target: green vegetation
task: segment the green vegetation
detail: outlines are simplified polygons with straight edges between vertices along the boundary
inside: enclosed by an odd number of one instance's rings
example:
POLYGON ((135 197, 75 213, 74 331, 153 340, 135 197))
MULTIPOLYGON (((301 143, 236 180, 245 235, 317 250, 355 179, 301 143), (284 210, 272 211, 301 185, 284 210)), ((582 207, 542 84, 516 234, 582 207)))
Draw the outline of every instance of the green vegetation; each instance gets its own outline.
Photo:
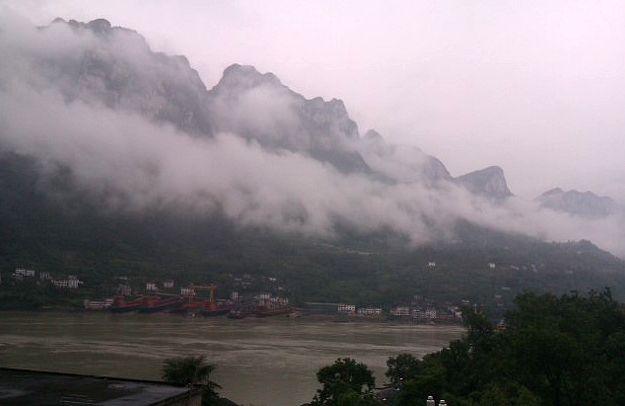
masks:
POLYGON ((210 380, 210 376, 216 366, 206 363, 205 356, 194 356, 170 358, 165 360, 162 372, 162 379, 166 382, 176 385, 185 386, 201 387, 202 393, 202 406, 219 405, 219 399, 217 389, 221 388, 218 384, 210 380))
POLYGON ((467 327, 467 334, 461 339, 450 342, 449 346, 420 360, 408 353, 389 359, 387 375, 393 385, 401 389, 395 401, 397 406, 422 405, 430 394, 437 400, 444 399, 452 406, 583 406, 593 404, 615 406, 625 404, 625 382, 622 378, 625 373, 625 308, 613 299, 610 290, 601 292, 591 291, 585 298, 576 292, 558 297, 552 294, 523 293, 516 298, 517 309, 508 313, 505 329, 495 328, 485 316, 471 307, 465 308, 463 317, 467 327))
POLYGON ((375 385, 373 374, 365 364, 357 363, 354 359, 348 358, 340 358, 335 361, 333 365, 321 368, 317 373, 317 379, 322 384, 322 388, 318 390, 311 403, 311 406, 372 406, 378 404, 375 400, 373 390, 375 385))

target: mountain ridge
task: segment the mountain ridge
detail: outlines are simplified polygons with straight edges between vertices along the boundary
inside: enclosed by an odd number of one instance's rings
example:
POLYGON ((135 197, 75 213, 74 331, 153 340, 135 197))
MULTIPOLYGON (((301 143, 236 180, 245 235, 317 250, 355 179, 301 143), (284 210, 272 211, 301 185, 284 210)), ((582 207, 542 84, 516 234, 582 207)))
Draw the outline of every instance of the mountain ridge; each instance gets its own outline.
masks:
MULTIPOLYGON (((273 72, 261 73, 252 66, 234 63, 224 69, 223 75, 216 85, 209 90, 184 56, 171 56, 151 51, 145 39, 136 31, 121 27, 114 26, 107 20, 103 18, 84 23, 74 20, 66 21, 58 17, 49 27, 55 24, 64 24, 78 31, 89 31, 101 38, 107 38, 117 33, 130 37, 136 38, 135 42, 140 43, 143 51, 166 66, 173 65, 178 72, 188 71, 187 77, 191 77, 194 83, 187 87, 175 81, 163 89, 149 82, 141 87, 161 90, 156 93, 163 96, 169 92, 180 97, 164 97, 169 103, 169 112, 164 108, 156 112, 150 112, 148 108, 141 111, 153 115, 156 119, 169 121, 184 131, 199 133, 211 136, 220 131, 237 131, 245 137, 246 131, 227 123, 216 123, 215 116, 219 117, 221 111, 214 112, 214 105, 220 102, 219 98, 240 98, 242 93, 263 86, 277 87, 295 98, 295 102, 303 104, 303 109, 295 112, 308 121, 307 126, 313 128, 315 124, 319 129, 295 128, 295 132, 310 132, 315 137, 309 137, 308 141, 331 134, 333 130, 348 140, 356 140, 360 138, 357 124, 349 118, 346 107, 340 99, 333 99, 327 102, 318 96, 309 100, 293 91, 282 83, 273 72), (178 104, 185 106, 181 109, 172 108, 178 104), (202 105, 209 104, 208 111, 202 105)), ((103 76, 110 81, 105 90, 110 91, 114 94, 104 94, 105 104, 110 106, 117 102, 123 104, 124 98, 122 89, 126 90, 131 79, 137 82, 136 75, 132 73, 124 75, 129 79, 117 82, 111 59, 107 60, 106 55, 85 55, 81 65, 88 67, 77 73, 84 78, 92 74, 96 76, 103 76)), ((370 168, 354 148, 339 154, 344 145, 338 145, 335 141, 328 145, 312 145, 311 156, 323 162, 330 162, 342 172, 371 173, 370 168)), ((264 143, 261 136, 261 143, 266 146, 284 148, 301 152, 301 148, 295 148, 291 145, 264 143)), ((469 181, 460 183, 464 185, 471 185, 469 181)), ((83 79, 86 85, 89 86, 89 80, 83 79)), ((434 168, 434 172, 442 172, 438 168, 434 168)), ((139 87, 130 87, 134 92, 139 87)), ((259 140, 258 136, 247 136, 259 140)), ((480 194, 489 193, 481 190, 480 194)), ((490 196, 496 198, 502 196, 490 196)))
POLYGON ((607 196, 599 196, 590 191, 580 192, 576 190, 571 190, 565 191, 557 187, 543 193, 537 198, 542 206, 553 210, 567 213, 576 216, 594 218, 606 217, 617 213, 618 209, 618 204, 611 198, 607 196))
MULTIPOLYGON (((272 73, 261 73, 252 66, 235 64, 228 66, 219 82, 209 90, 187 59, 153 52, 140 34, 100 19, 87 23, 57 20, 20 47, 1 45, 9 57, 0 62, 0 74, 21 63, 22 70, 12 79, 30 92, 15 92, 11 85, 3 89, 0 149, 18 151, 40 159, 47 174, 69 172, 75 181, 72 186, 121 210, 139 213, 141 208, 183 207, 203 214, 219 210, 242 227, 259 226, 325 237, 340 234, 338 230, 355 229, 360 234, 384 234, 388 229, 415 245, 455 237, 454 224, 465 219, 486 228, 543 236, 546 240, 566 240, 570 236, 529 220, 537 208, 526 209, 508 188, 503 168, 492 166, 453 178, 440 160, 415 147, 405 147, 386 142, 383 136, 371 129, 361 136, 356 122, 350 118, 344 103, 338 99, 306 98, 287 87, 272 73), (31 115, 51 117, 48 124, 24 131, 34 120, 15 113, 35 109, 31 115), (59 38, 68 39, 59 53, 54 50, 59 38), (51 49, 41 53, 42 44, 48 44, 51 49), (20 136, 27 132, 34 142, 20 136), (49 97, 57 91, 63 98, 49 97)), ((587 237, 574 233, 574 240, 587 237)))

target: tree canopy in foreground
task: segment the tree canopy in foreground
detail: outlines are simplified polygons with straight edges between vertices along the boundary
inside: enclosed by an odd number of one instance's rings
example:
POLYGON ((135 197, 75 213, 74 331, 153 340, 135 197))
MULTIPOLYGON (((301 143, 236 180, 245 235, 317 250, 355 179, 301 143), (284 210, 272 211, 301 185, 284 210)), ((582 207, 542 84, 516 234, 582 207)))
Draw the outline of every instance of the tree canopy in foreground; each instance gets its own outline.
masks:
POLYGON ((373 390, 375 385, 372 371, 364 363, 357 363, 353 358, 339 358, 332 365, 321 368, 317 373, 318 381, 322 384, 322 388, 318 390, 311 403, 312 406, 372 406, 376 404, 374 399, 373 390))
POLYGON ((420 360, 409 354, 403 354, 389 359, 387 375, 393 384, 402 386, 397 402, 399 406, 421 404, 431 394, 437 399, 444 399, 452 406, 492 406, 496 405, 537 406, 583 406, 591 404, 614 405, 625 405, 625 328, 625 314, 623 306, 612 299, 611 292, 607 289, 602 292, 591 291, 586 297, 574 292, 560 297, 550 294, 538 295, 531 293, 520 294, 516 299, 517 309, 507 313, 506 325, 495 329, 488 319, 473 308, 464 309, 463 317, 468 331, 463 338, 450 342, 449 346, 420 360))
POLYGON ((524 293, 516 297, 516 310, 506 313, 506 323, 495 327, 483 314, 471 306, 462 310, 467 332, 462 338, 451 342, 442 350, 419 359, 411 354, 401 354, 388 360, 387 376, 394 387, 398 389, 397 396, 381 401, 371 396, 373 377, 366 366, 348 358, 338 360, 332 365, 320 369, 316 377, 323 386, 312 401, 312 406, 332 406, 371 405, 379 402, 399 406, 423 405, 430 394, 438 401, 444 398, 450 406, 585 406, 592 404, 607 406, 622 406, 625 402, 625 308, 613 299, 610 290, 600 292, 592 291, 585 297, 576 292, 564 295, 524 293))

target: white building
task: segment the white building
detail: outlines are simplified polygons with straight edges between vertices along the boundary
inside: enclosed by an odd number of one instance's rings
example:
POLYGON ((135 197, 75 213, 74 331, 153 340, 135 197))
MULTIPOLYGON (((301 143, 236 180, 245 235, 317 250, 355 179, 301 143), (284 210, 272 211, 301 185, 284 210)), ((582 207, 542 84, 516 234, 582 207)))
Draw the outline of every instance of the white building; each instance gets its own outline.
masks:
POLYGON ((16 268, 15 270, 15 274, 16 276, 27 277, 35 277, 36 271, 34 270, 25 269, 21 268, 16 268))
POLYGON ((408 306, 398 306, 392 309, 391 309, 390 313, 395 316, 411 316, 410 309, 408 306))
POLYGON ((427 308, 425 311, 425 317, 429 319, 436 319, 437 317, 437 310, 434 308, 427 308))
POLYGON ((357 312, 358 312, 359 315, 367 316, 372 315, 378 315, 382 314, 382 308, 366 307, 364 308, 359 308, 357 312))
POLYGON ((337 312, 339 313, 350 314, 354 314, 356 311, 356 306, 351 304, 339 304, 337 307, 337 312))
POLYGON ((51 280, 52 285, 55 287, 65 289, 77 289, 83 282, 78 279, 77 277, 71 275, 67 278, 69 279, 51 280))

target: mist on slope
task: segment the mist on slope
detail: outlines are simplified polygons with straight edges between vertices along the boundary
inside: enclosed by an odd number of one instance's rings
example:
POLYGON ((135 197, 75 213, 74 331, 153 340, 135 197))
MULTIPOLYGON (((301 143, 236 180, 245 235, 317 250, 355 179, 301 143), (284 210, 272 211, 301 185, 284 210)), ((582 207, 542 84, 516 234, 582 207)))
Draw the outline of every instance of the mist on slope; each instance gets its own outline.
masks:
MULTIPOLYGON (((138 211, 151 207, 180 209, 208 213, 219 210, 240 226, 265 226, 274 230, 330 238, 336 233, 336 223, 347 224, 365 233, 387 228, 407 236, 415 244, 442 239, 453 240, 456 219, 468 219, 482 226, 558 241, 588 239, 618 255, 625 256, 625 221, 622 214, 600 219, 588 220, 540 208, 537 203, 513 197, 498 205, 471 194, 443 177, 433 186, 424 168, 429 162, 421 151, 410 153, 398 146, 383 145, 384 154, 360 147, 363 158, 370 166, 395 180, 391 182, 361 173, 347 174, 304 153, 314 141, 297 130, 297 119, 290 107, 301 102, 288 92, 277 92, 271 87, 255 88, 219 106, 222 122, 231 123, 231 131, 218 130, 211 136, 202 136, 170 123, 159 114, 168 102, 137 82, 137 89, 124 89, 124 99, 111 99, 101 83, 71 83, 51 61, 79 58, 84 52, 119 52, 119 58, 157 79, 163 74, 161 65, 155 63, 144 43, 128 41, 129 35, 110 36, 104 41, 92 33, 78 34, 64 25, 56 24, 45 30, 40 30, 10 13, 0 13, 0 122, 0 149, 37 157, 45 170, 53 173, 60 166, 70 167, 80 187, 102 198, 106 210, 138 211), (286 137, 291 148, 267 148, 264 143, 286 137), (110 190, 117 190, 129 199, 120 200, 110 190), (261 134, 258 139, 250 137, 251 132, 261 134)), ((346 140, 342 143, 356 150, 361 139, 346 140)))

